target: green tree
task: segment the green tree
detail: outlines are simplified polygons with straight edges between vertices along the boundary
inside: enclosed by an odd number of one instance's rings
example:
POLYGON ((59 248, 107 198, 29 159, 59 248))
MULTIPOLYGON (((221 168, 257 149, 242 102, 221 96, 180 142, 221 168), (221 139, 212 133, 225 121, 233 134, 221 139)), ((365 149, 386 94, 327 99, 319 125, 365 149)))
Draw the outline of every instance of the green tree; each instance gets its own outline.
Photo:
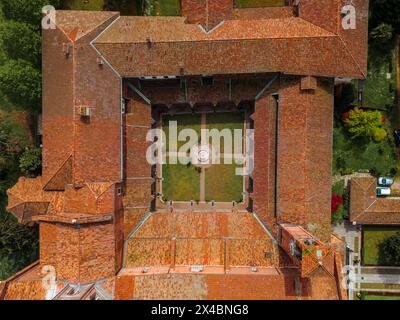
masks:
POLYGON ((383 128, 377 128, 374 133, 373 138, 375 142, 380 142, 384 140, 387 136, 387 131, 383 128))
POLYGON ((156 8, 155 4, 156 4, 154 0, 142 0, 142 12, 144 16, 152 16, 156 15, 156 8))
POLYGON ((129 14, 136 13, 136 11, 137 1, 131 0, 106 0, 103 9, 109 11, 119 11, 123 14, 129 14))
POLYGON ((387 55, 391 56, 392 49, 396 46, 396 43, 400 45, 399 37, 400 33, 400 7, 397 0, 370 0, 370 15, 369 19, 370 39, 370 47, 379 52, 382 57, 387 55))
POLYGON ((4 279, 21 269, 38 258, 38 245, 37 228, 25 226, 18 223, 14 217, 5 210, 7 202, 6 190, 10 188, 16 181, 20 174, 19 163, 19 159, 28 145, 23 129, 17 124, 12 121, 10 116, 3 112, 0 118, 0 280, 4 279))
POLYGON ((379 259, 380 264, 394 266, 400 266, 400 232, 398 232, 398 233, 394 235, 387 238, 380 244, 379 259))
POLYGON ((37 227, 32 227, 19 224, 14 218, 3 214, 4 215, 0 215, 0 279, 5 279, 17 271, 22 269, 29 264, 38 259, 38 232, 37 227))
POLYGON ((62 3, 62 0, 2 0, 1 4, 4 15, 7 20, 12 20, 20 22, 29 24, 33 26, 38 30, 40 30, 42 15, 42 8, 47 5, 52 5, 56 8, 59 8, 62 3))
POLYGON ((27 175, 32 176, 36 176, 40 174, 41 170, 41 160, 42 152, 41 148, 35 148, 29 147, 25 149, 25 150, 22 154, 19 159, 19 167, 21 171, 27 175))
POLYGON ((379 25, 370 32, 370 38, 374 40, 385 42, 389 41, 393 38, 394 32, 393 26, 385 23, 382 23, 379 25))
POLYGON ((14 59, 21 59, 29 62, 36 67, 40 67, 41 49, 41 40, 40 33, 32 26, 28 24, 11 20, 0 24, 0 40, 3 46, 4 53, 13 58, 14 59))
POLYGON ((41 100, 41 31, 42 7, 50 3, 57 4, 61 1, 35 0, 1 0, 0 5, 0 280, 13 274, 38 258, 38 240, 37 227, 31 227, 22 225, 10 214, 6 212, 7 199, 6 190, 14 185, 21 173, 33 173, 38 166, 37 161, 25 151, 29 145, 28 140, 23 129, 11 120, 8 114, 17 108, 22 108, 29 111, 36 111, 40 108, 41 100))
POLYGON ((344 122, 349 132, 353 138, 360 137, 374 137, 375 132, 382 127, 382 114, 378 111, 365 111, 356 107, 355 109, 349 111, 349 115, 348 118, 344 120, 344 122))
POLYGON ((400 34, 400 8, 398 0, 370 0, 370 29, 373 30, 378 27, 381 27, 382 24, 390 25, 393 29, 395 34, 400 34))
POLYGON ((41 103, 41 74, 39 70, 35 68, 28 62, 24 60, 8 60, 4 65, 0 66, 0 89, 14 105, 33 110, 39 108, 41 103))
POLYGON ((32 110, 39 109, 41 102, 41 31, 42 9, 45 6, 51 4, 56 8, 60 7, 62 0, 2 0, 0 4, 1 13, 0 16, 0 96, 5 96, 9 101, 17 106, 32 110))

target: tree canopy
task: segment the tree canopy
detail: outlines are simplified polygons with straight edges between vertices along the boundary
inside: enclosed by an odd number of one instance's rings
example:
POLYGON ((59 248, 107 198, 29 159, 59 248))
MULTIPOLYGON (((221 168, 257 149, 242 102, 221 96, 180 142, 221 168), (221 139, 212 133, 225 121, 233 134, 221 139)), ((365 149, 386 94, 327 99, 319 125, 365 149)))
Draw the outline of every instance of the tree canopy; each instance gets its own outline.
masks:
POLYGON ((365 111, 359 108, 355 108, 349 111, 347 117, 343 120, 349 132, 353 138, 362 137, 367 137, 374 138, 378 142, 383 140, 386 136, 386 129, 382 128, 383 124, 383 117, 380 111, 365 111))
POLYGON ((380 255, 379 259, 381 264, 385 265, 396 266, 400 266, 400 232, 398 232, 398 233, 385 239, 380 245, 380 255))
POLYGON ((11 116, 17 109, 30 113, 39 111, 41 104, 41 26, 42 7, 48 4, 49 0, 1 0, 0 5, 0 280, 10 276, 38 258, 38 242, 37 227, 31 227, 19 224, 17 220, 10 214, 6 212, 7 199, 6 190, 13 185, 21 174, 37 174, 40 170, 40 149, 33 148, 25 131, 11 116))
POLYGON ((41 102, 41 75, 40 71, 32 66, 28 61, 18 59, 20 60, 10 60, 0 67, 0 87, 2 91, 15 106, 20 106, 26 109, 36 109, 40 108, 41 102))
POLYGON ((10 115, 3 113, 0 117, 0 280, 4 279, 21 269, 33 261, 38 258, 38 251, 37 228, 34 228, 19 224, 14 217, 6 212, 5 208, 7 203, 6 190, 14 184, 20 174, 20 159, 29 144, 22 128, 11 119, 10 115))
POLYGON ((4 15, 7 20, 12 20, 23 23, 29 24, 35 28, 35 29, 40 30, 42 15, 42 8, 47 5, 52 5, 56 8, 59 8, 62 3, 62 0, 2 0, 2 8, 4 15))
POLYGON ((370 28, 374 29, 378 27, 383 24, 388 25, 392 27, 395 34, 400 34, 400 6, 398 0, 370 0, 370 28))
POLYGON ((395 45, 400 32, 400 6, 397 0, 370 0, 370 16, 369 20, 370 36, 370 48, 373 47, 381 53, 381 55, 388 54, 395 45))

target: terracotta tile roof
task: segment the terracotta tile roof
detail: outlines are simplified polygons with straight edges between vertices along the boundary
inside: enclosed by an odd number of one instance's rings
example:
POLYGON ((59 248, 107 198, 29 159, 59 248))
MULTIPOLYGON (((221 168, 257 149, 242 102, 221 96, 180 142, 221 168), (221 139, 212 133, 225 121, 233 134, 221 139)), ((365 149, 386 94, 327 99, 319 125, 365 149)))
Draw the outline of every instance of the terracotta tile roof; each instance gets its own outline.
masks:
POLYGON ((67 184, 71 184, 72 182, 73 160, 72 154, 59 169, 50 179, 45 185, 43 189, 47 191, 64 191, 65 189, 65 185, 67 184))
POLYGON ((360 224, 400 224, 400 198, 378 198, 376 195, 376 178, 353 178, 350 183, 350 221, 360 224))
POLYGON ((331 247, 318 240, 310 233, 300 226, 287 224, 281 224, 282 232, 282 236, 281 245, 286 252, 292 257, 293 261, 300 270, 302 278, 310 278, 321 269, 325 271, 327 276, 333 277, 333 266, 334 260, 333 251, 331 247), (300 250, 299 254, 301 254, 301 259, 298 259, 291 251, 296 247, 290 248, 295 244, 299 251, 300 250), (290 241, 288 249, 287 239, 293 239, 295 242, 290 241), (288 238, 287 235, 291 236, 288 238))
POLYGON ((115 22, 110 28, 96 39, 95 43, 146 43, 148 38, 154 43, 161 42, 209 41, 236 40, 272 38, 315 37, 324 36, 333 36, 335 35, 300 18, 295 17, 275 19, 243 20, 227 20, 212 32, 208 33, 203 32, 196 24, 187 24, 184 17, 142 17, 132 16, 130 17, 122 17, 115 22))
POLYGON ((116 278, 115 287, 115 299, 130 300, 136 297, 140 299, 213 299, 251 300, 255 299, 260 300, 319 299, 338 299, 338 293, 335 281, 332 277, 328 277, 321 271, 316 273, 313 278, 302 281, 302 289, 297 291, 295 283, 298 274, 292 269, 280 269, 278 274, 272 268, 261 268, 255 273, 248 268, 234 269, 224 274, 215 267, 209 272, 205 270, 201 273, 193 273, 183 267, 173 271, 167 268, 152 268, 148 269, 148 274, 143 274, 142 269, 122 269, 116 278))
POLYGON ((45 192, 43 189, 42 178, 40 177, 34 179, 30 179, 23 177, 21 177, 15 186, 7 191, 9 203, 8 203, 7 210, 15 215, 20 222, 21 223, 25 223, 31 221, 32 215, 46 214, 48 208, 51 202, 57 194, 56 192, 45 192))
POLYGON ((9 197, 8 210, 22 203, 29 202, 47 202, 52 198, 48 195, 51 194, 43 190, 42 178, 40 177, 34 179, 30 179, 23 177, 21 177, 15 186, 11 188, 7 192, 9 197))
POLYGON ((302 291, 305 296, 309 296, 313 300, 339 300, 339 295, 337 283, 334 277, 327 275, 325 271, 321 268, 319 268, 313 273, 312 277, 303 280, 303 289, 302 291))
POLYGON ((7 210, 14 214, 19 220, 22 223, 33 221, 49 221, 69 223, 73 220, 78 221, 75 223, 85 223, 109 221, 113 210, 113 206, 114 184, 110 182, 87 183, 80 188, 76 189, 71 185, 66 185, 66 192, 50 191, 43 190, 43 179, 40 177, 34 179, 21 177, 16 185, 7 191, 9 200, 7 210))
POLYGON ((90 11, 60 10, 56 10, 56 20, 55 22, 58 28, 64 32, 71 41, 76 41, 90 33, 109 20, 114 19, 119 16, 119 12, 108 12, 104 11, 95 13, 90 11))
POLYGON ((57 222, 71 224, 86 224, 90 223, 109 222, 112 220, 112 214, 93 214, 71 213, 63 213, 55 215, 40 215, 32 217, 32 221, 51 222, 57 222))
POLYGON ((184 17, 121 17, 94 41, 95 45, 122 76, 128 77, 187 74, 217 74, 266 72, 282 72, 294 74, 303 74, 329 76, 342 76, 363 77, 362 73, 340 38, 336 35, 300 18, 293 17, 289 18, 249 20, 227 20, 210 33, 203 32, 197 25, 184 23, 184 17))
POLYGON ((293 17, 293 7, 267 7, 265 8, 242 8, 234 9, 233 19, 271 19, 284 18, 293 17))
POLYGON ((3 282, 2 283, 3 288, 0 292, 0 300, 50 300, 59 292, 64 288, 66 284, 57 280, 54 285, 47 288, 43 286, 43 282, 42 266, 37 262, 36 262, 16 274, 3 282))

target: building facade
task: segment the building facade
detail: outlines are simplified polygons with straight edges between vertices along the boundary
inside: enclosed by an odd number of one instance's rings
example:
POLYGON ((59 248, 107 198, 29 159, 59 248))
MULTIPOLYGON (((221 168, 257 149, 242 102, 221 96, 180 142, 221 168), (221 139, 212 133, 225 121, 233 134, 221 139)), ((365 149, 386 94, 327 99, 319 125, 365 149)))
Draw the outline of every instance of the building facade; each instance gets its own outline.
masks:
POLYGON ((1 299, 345 299, 347 294, 341 286, 341 253, 331 240, 331 177, 334 81, 336 77, 362 79, 366 76, 367 58, 368 0, 353 0, 350 5, 346 0, 304 0, 278 7, 237 9, 232 0, 181 0, 182 17, 125 17, 116 12, 57 11, 55 20, 56 28, 43 31, 43 175, 35 179, 23 178, 9 191, 9 210, 23 223, 38 223, 40 230, 40 261, 1 284, 1 299), (146 137, 150 129, 159 127, 162 115, 232 113, 246 113, 246 128, 254 130, 254 171, 245 178, 242 204, 210 201, 163 201, 158 181, 165 181, 158 167, 147 162, 146 153, 151 143, 146 137))

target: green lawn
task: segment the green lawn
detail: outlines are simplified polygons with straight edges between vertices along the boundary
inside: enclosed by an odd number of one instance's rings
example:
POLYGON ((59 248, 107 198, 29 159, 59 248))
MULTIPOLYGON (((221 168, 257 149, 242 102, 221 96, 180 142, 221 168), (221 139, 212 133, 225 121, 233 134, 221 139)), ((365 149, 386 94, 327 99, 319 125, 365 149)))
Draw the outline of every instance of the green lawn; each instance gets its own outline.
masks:
POLYGON ((98 11, 102 10, 105 2, 104 0, 65 0, 64 2, 64 6, 73 10, 89 10, 98 11))
POLYGON ((180 1, 178 0, 158 0, 160 1, 156 1, 157 12, 162 16, 178 16, 181 14, 180 1))
MULTIPOLYGON (((165 199, 170 200, 180 201, 199 200, 200 192, 200 175, 194 166, 190 165, 188 166, 177 163, 179 164, 169 164, 163 165, 163 194, 165 199)), ((167 153, 169 150, 169 121, 177 121, 177 135, 184 129, 193 129, 200 138, 200 126, 201 116, 198 114, 186 114, 184 115, 164 115, 162 121, 162 127, 166 137, 167 153)), ((188 138, 184 141, 178 141, 177 144, 178 149, 190 140, 188 138)))
POLYGON ((216 164, 206 169, 206 201, 214 200, 218 202, 226 202, 235 201, 240 202, 244 199, 242 198, 243 186, 243 176, 237 175, 235 171, 238 166, 235 164, 216 164))
MULTIPOLYGON (((166 136, 166 145, 168 151, 169 145, 169 122, 173 121, 177 121, 177 131, 178 135, 184 129, 193 129, 197 134, 200 138, 200 131, 201 115, 197 114, 185 114, 183 115, 164 115, 162 119, 162 124, 163 130, 166 136)), ((190 140, 187 137, 186 140, 177 142, 178 149, 190 140)))
POLYGON ((178 164, 170 165, 166 164, 168 165, 163 165, 163 189, 162 191, 164 200, 185 201, 193 200, 197 201, 200 200, 200 174, 193 165, 186 165, 178 164))
POLYGON ((363 300, 400 300, 400 296, 388 296, 378 295, 366 294, 363 300))
POLYGON ((384 239, 393 235, 400 231, 400 227, 391 227, 369 226, 363 226, 363 247, 362 252, 363 264, 368 265, 379 265, 379 245, 384 239))
MULTIPOLYGON (((213 200, 223 202, 229 202, 234 200, 239 202, 242 200, 243 184, 243 176, 236 175, 236 170, 239 166, 235 163, 229 164, 223 164, 223 158, 221 158, 221 164, 217 164, 212 166, 206 170, 206 200, 208 201, 213 200)), ((235 129, 244 129, 244 113, 219 113, 215 114, 207 114, 207 127, 209 130, 216 129, 220 131, 224 129, 230 129, 233 138, 233 133, 235 129)), ((220 139, 220 149, 221 153, 224 152, 224 139, 220 139)), ((242 139, 243 137, 243 131, 242 133, 242 139)))
MULTIPOLYGON (((222 159, 221 164, 215 164, 206 169, 205 174, 205 200, 209 201, 213 200, 221 202, 242 201, 243 183, 243 176, 236 175, 236 169, 240 166, 236 164, 224 164, 222 159)), ((200 192, 200 176, 199 169, 191 165, 187 166, 179 164, 167 164, 163 166, 163 193, 164 199, 171 200, 180 201, 199 200, 200 192)), ((233 134, 234 129, 244 129, 244 113, 214 113, 206 115, 207 129, 216 129, 220 131, 227 128, 233 134)), ((177 133, 184 129, 194 129, 200 139, 201 115, 197 114, 188 114, 186 115, 163 116, 162 122, 164 131, 166 135, 167 153, 169 150, 169 138, 170 134, 168 125, 170 121, 177 121, 177 133)), ((188 137, 186 141, 178 141, 178 149, 188 141, 188 137)), ((225 141, 221 139, 221 146, 225 141)), ((224 150, 222 145, 220 152, 224 150)))
MULTIPOLYGON (((211 130, 215 129, 221 131, 225 129, 229 129, 233 138, 234 129, 239 129, 244 130, 244 113, 216 113, 214 114, 207 114, 207 129, 211 130)), ((224 152, 224 145, 225 141, 222 137, 220 140, 220 153, 224 152)), ((211 139, 209 139, 209 144, 213 143, 211 139)))
MULTIPOLYGON (((99 11, 103 10, 104 6, 108 1, 102 0, 64 0, 64 8, 74 10, 86 10, 99 11)), ((139 2, 135 0, 131 0, 129 1, 119 2, 114 4, 110 8, 106 8, 106 10, 120 11, 122 15, 138 15, 138 6, 139 2)))
POLYGON ((285 6, 285 0, 236 0, 235 3, 237 8, 246 8, 265 7, 278 7, 285 6))

